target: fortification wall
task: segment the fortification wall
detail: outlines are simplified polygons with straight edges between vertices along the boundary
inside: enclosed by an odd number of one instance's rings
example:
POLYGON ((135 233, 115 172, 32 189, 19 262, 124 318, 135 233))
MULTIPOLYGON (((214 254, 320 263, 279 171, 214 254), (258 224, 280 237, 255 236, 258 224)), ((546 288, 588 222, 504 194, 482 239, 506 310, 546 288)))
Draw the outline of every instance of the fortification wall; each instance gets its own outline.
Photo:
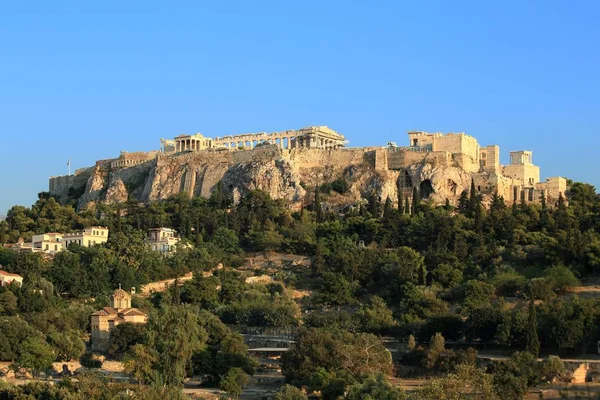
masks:
POLYGON ((500 174, 501 172, 499 157, 500 159, 500 153, 499 146, 495 145, 490 145, 488 146, 480 148, 480 160, 481 166, 483 171, 489 173, 500 174))
POLYGON ((408 150, 404 148, 391 148, 386 149, 387 155, 387 168, 393 170, 398 170, 403 169, 415 164, 424 163, 431 163, 435 167, 439 167, 450 166, 452 163, 452 158, 450 153, 441 151, 437 152, 416 151, 408 150))
POLYGON ((300 169, 322 168, 325 166, 329 166, 342 169, 349 166, 367 163, 372 167, 375 167, 377 155, 377 151, 382 149, 375 147, 368 148, 351 148, 329 149, 321 149, 317 148, 285 150, 282 151, 282 157, 288 161, 294 164, 294 166, 300 169))
POLYGON ((479 160, 479 145, 477 141, 474 137, 461 133, 450 133, 448 134, 435 137, 433 144, 433 151, 446 151, 455 154, 464 154, 469 156, 474 160, 479 160))
POLYGON ((558 199, 560 195, 564 196, 567 189, 567 182, 566 178, 560 177, 550 177, 552 178, 547 178, 545 182, 538 182, 535 186, 536 191, 538 191, 541 198, 541 194, 543 191, 548 198, 558 199))
POLYGON ((161 153, 158 151, 152 151, 150 152, 131 152, 133 153, 126 152, 122 152, 119 158, 112 160, 110 164, 112 169, 119 168, 131 166, 151 161, 155 159, 161 153))
POLYGON ((503 175, 511 178, 520 180, 524 186, 531 187, 540 181, 540 167, 532 164, 517 164, 515 165, 507 165, 503 167, 503 175))
POLYGON ((85 188, 85 186, 93 171, 93 166, 88 168, 77 169, 73 175, 55 176, 49 178, 49 191, 50 195, 55 196, 61 199, 69 197, 69 192, 71 188, 71 193, 81 191, 85 188))

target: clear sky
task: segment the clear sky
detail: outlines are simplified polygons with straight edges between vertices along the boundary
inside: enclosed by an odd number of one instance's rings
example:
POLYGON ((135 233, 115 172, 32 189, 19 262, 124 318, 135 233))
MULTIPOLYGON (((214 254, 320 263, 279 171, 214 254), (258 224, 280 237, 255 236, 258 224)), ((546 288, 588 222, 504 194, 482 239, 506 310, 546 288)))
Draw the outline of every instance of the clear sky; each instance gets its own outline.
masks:
POLYGON ((0 215, 14 204, 31 205, 40 191, 47 190, 47 177, 67 173, 67 161, 70 157, 74 168, 91 165, 97 159, 116 157, 121 150, 133 151, 158 149, 160 137, 171 138, 178 134, 200 132, 207 136, 298 128, 309 125, 327 125, 347 136, 353 146, 383 145, 387 142, 407 143, 406 130, 465 132, 476 136, 481 144, 500 144, 504 163, 510 150, 532 149, 535 163, 542 167, 542 178, 560 175, 599 186, 600 104, 599 1, 570 1, 322 1, 13 1, 0 4, 0 215))

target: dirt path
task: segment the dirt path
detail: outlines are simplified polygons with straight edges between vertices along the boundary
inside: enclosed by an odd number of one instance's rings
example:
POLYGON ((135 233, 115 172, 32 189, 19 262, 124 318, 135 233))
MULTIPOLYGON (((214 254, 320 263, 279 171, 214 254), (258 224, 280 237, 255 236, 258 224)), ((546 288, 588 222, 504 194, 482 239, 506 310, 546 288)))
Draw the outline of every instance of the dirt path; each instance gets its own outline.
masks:
POLYGON ((193 279, 193 273, 191 272, 179 278, 165 280, 156 282, 152 282, 142 286, 140 296, 146 297, 153 293, 159 292, 163 292, 177 280, 182 283, 193 279))

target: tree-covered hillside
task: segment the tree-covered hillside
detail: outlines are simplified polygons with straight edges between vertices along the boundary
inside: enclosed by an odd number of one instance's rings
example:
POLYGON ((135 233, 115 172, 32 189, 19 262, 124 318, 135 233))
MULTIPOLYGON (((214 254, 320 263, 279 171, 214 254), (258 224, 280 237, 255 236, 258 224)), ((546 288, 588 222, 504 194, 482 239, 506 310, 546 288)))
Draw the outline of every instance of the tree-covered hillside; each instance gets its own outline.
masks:
MULTIPOLYGON (((538 364, 537 355, 574 355, 588 352, 599 338, 600 306, 599 298, 578 296, 570 290, 582 281, 593 281, 600 276, 600 198, 591 185, 573 182, 557 204, 509 204, 497 196, 486 206, 474 188, 462 194, 459 207, 436 206, 420 201, 417 189, 410 198, 380 199, 374 197, 338 213, 326 207, 329 192, 343 189, 342 181, 313 189, 313 202, 297 212, 259 191, 250 192, 236 205, 218 189, 210 199, 180 197, 150 204, 131 203, 98 206, 79 213, 43 193, 32 207, 13 207, 0 225, 0 243, 5 244, 46 232, 70 232, 99 224, 110 229, 108 244, 89 248, 74 246, 52 257, 0 248, 0 263, 6 271, 23 275, 24 285, 0 287, 0 359, 28 365, 47 360, 34 367, 43 371, 49 361, 77 359, 86 352, 84 341, 89 330, 89 314, 107 303, 108 295, 118 286, 139 288, 146 283, 194 272, 194 279, 148 298, 134 297, 134 304, 151 315, 149 325, 139 329, 125 328, 112 332, 110 357, 128 362, 128 371, 162 396, 178 390, 186 376, 194 375, 234 393, 257 368, 235 327, 244 326, 293 329, 298 336, 283 361, 283 371, 289 383, 321 392, 324 398, 367 398, 368 393, 386 392, 392 400, 406 395, 388 383, 386 376, 431 375, 440 377, 414 398, 434 399, 439 385, 450 385, 461 376, 477 377, 478 393, 501 398, 521 398, 529 387, 552 375, 554 358, 538 364), (257 253, 269 255, 288 253, 310 257, 310 268, 279 271, 251 269, 247 258, 257 253), (166 256, 151 251, 146 241, 148 228, 172 227, 184 238, 174 253, 166 256), (482 366, 476 355, 490 348, 513 355, 511 359, 482 366), (270 274, 270 283, 247 283, 247 276, 270 274), (193 339, 174 357, 178 334, 193 339), (405 343, 392 357, 382 342, 405 343), (307 297, 294 296, 294 290, 309 293, 307 297), (165 329, 170 323, 181 330, 165 329)), ((281 391, 294 392, 289 386, 281 391)))

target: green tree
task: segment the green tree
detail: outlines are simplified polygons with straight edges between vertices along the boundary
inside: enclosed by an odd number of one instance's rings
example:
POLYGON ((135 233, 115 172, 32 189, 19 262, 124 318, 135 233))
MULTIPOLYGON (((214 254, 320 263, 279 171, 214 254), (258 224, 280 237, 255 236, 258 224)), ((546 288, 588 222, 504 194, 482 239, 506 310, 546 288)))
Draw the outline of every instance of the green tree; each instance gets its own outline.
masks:
POLYGON ((465 283, 464 288, 465 298, 463 302, 463 307, 467 309, 478 308, 485 307, 489 305, 495 291, 495 289, 493 285, 481 281, 475 280, 470 280, 465 283))
POLYGON ((387 380, 384 375, 380 375, 375 378, 371 377, 362 383, 358 383, 350 387, 346 396, 345 399, 350 400, 402 400, 406 399, 406 395, 401 388, 390 383, 387 380))
POLYGON ((421 201, 419 191, 417 187, 413 187, 412 198, 411 211, 411 215, 415 215, 418 211, 419 207, 421 201))
POLYGON ((17 363, 21 367, 31 369, 34 376, 36 376, 40 372, 51 368, 53 363, 56 358, 56 355, 53 348, 41 338, 33 336, 27 339, 21 344, 21 353, 17 363))
POLYGON ((397 325, 396 321, 394 320, 392 311, 388 308, 386 303, 380 296, 372 296, 368 304, 364 305, 357 311, 356 316, 358 319, 360 328, 365 332, 384 334, 388 332, 393 327, 397 325))
POLYGON ((369 334, 353 334, 344 330, 312 329, 302 329, 299 333, 295 342, 284 356, 283 361, 283 372, 289 382, 301 384, 307 384, 315 372, 321 367, 328 372, 339 372, 343 371, 349 373, 354 379, 380 373, 388 376, 392 371, 392 362, 390 353, 376 336, 369 334))
POLYGON ((210 322, 213 333, 209 338, 208 346, 201 351, 195 353, 192 359, 192 364, 195 374, 207 376, 210 382, 214 384, 219 384, 228 371, 235 367, 241 369, 246 373, 250 375, 254 375, 257 364, 255 360, 248 355, 248 348, 241 335, 233 333, 219 321, 210 322))
POLYGON ((397 196, 398 210, 400 214, 404 214, 405 212, 404 205, 404 201, 402 192, 402 188, 399 187, 397 192, 397 196))
POLYGON ((321 205, 320 192, 318 185, 315 189, 313 208, 315 210, 317 223, 320 223, 324 221, 324 214, 322 204, 321 205))
POLYGON ((135 345, 144 342, 145 336, 145 325, 141 324, 127 323, 118 324, 114 329, 111 330, 109 339, 108 352, 109 356, 119 359, 123 356, 135 345))
POLYGON ((275 400, 308 400, 308 396, 300 389, 294 386, 285 384, 287 385, 282 386, 275 396, 275 400))
POLYGON ((531 298, 529 304, 528 313, 528 317, 526 335, 526 350, 530 353, 535 357, 537 357, 539 353, 540 347, 540 342, 538 336, 538 328, 537 317, 533 298, 531 298))
POLYGON ((554 355, 550 355, 541 362, 540 369, 540 373, 541 377, 548 381, 552 382, 556 378, 561 375, 565 373, 565 366, 563 360, 559 357, 554 355))
POLYGON ((358 281, 350 281, 341 274, 333 272, 325 272, 322 276, 322 281, 321 300, 328 304, 341 306, 342 305, 352 304, 356 302, 355 293, 359 286, 358 281))
POLYGON ((181 387, 186 376, 186 369, 191 360, 193 354, 205 345, 206 333, 200 326, 197 311, 189 305, 163 306, 155 317, 150 319, 147 329, 147 345, 154 353, 155 362, 153 368, 156 372, 156 383, 165 394, 167 389, 181 387))
POLYGON ((545 272, 546 278, 552 284, 554 288, 560 292, 563 292, 572 287, 579 286, 580 284, 579 280, 575 276, 571 270, 566 267, 562 265, 558 265, 553 267, 548 268, 545 272))
POLYGON ((483 400, 498 400, 505 397, 497 395, 494 385, 494 377, 476 366, 464 364, 457 367, 456 371, 447 375, 443 378, 431 380, 426 383, 422 389, 418 390, 412 398, 416 400, 460 400, 464 399, 483 400))
POLYGON ((240 368, 234 367, 229 370, 221 380, 220 385, 221 389, 225 391, 236 398, 238 398, 242 393, 244 387, 249 383, 250 379, 248 375, 240 368))
POLYGON ((124 357, 124 372, 137 380, 139 384, 143 384, 150 383, 156 380, 154 366, 157 361, 155 353, 142 344, 135 344, 124 357))
POLYGON ((384 206, 383 213, 383 220, 386 221, 390 219, 393 208, 393 203, 389 196, 386 199, 384 206))
POLYGON ((60 331, 62 332, 57 331, 53 332, 48 336, 49 342, 54 348, 57 356, 56 359, 59 361, 70 361, 79 359, 85 352, 85 344, 81 336, 81 332, 73 330, 60 331))
POLYGON ((431 337, 429 346, 425 356, 424 362, 424 366, 429 369, 433 369, 436 365, 441 354, 445 349, 445 339, 440 333, 436 333, 435 335, 431 337))
POLYGON ((407 346, 408 350, 412 351, 413 350, 414 350, 416 346, 416 342, 415 337, 411 334, 408 339, 407 346))
POLYGON ((98 355, 92 353, 86 352, 80 358, 80 363, 84 368, 93 369, 99 369, 102 367, 103 363, 101 360, 98 356, 98 355))
POLYGON ((37 331, 19 316, 5 317, 0 318, 0 360, 15 361, 20 357, 24 343, 28 338, 39 335, 37 331))
POLYGON ((0 315, 14 315, 18 310, 18 299, 16 295, 8 290, 0 294, 0 315))
POLYGON ((214 276, 205 277, 201 274, 196 274, 192 280, 185 283, 182 292, 182 301, 185 303, 194 304, 199 306, 203 309, 214 310, 219 304, 219 290, 217 289, 221 283, 218 278, 214 276))

